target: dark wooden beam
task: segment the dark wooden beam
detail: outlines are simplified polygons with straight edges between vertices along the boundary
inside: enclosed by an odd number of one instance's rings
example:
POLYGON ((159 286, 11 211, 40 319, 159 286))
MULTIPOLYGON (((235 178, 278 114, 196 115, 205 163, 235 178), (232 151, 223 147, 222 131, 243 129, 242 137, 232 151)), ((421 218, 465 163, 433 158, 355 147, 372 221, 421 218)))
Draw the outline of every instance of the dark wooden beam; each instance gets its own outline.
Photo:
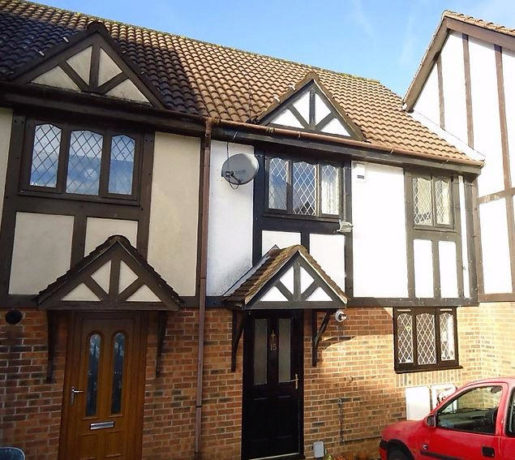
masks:
POLYGON ((322 337, 327 328, 330 318, 332 311, 326 311, 322 320, 319 327, 317 325, 317 316, 318 312, 316 310, 312 310, 312 366, 315 367, 317 366, 318 358, 318 348, 322 337))

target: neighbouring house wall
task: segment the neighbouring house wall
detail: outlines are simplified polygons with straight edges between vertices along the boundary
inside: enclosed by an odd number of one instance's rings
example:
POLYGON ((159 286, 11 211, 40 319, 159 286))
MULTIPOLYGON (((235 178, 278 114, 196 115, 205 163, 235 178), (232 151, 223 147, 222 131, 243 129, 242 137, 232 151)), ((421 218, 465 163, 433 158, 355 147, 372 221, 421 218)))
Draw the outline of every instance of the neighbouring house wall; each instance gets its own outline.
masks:
POLYGON ((4 197, 6 180, 8 157, 12 123, 12 111, 8 109, 0 108, 0 225, 1 223, 4 197))
POLYGON ((371 164, 365 164, 365 179, 357 178, 355 163, 354 162, 352 182, 352 213, 353 229, 354 297, 408 297, 408 289, 406 238, 405 194, 404 187, 404 172, 402 168, 371 164))
POLYGON ((182 296, 194 296, 196 287, 197 239, 198 232, 200 153, 200 139, 157 132, 155 137, 155 141, 149 235, 148 261, 163 278, 182 296))
POLYGON ((482 266, 479 264, 480 295, 512 293, 513 288, 511 264, 515 264, 512 246, 510 254, 509 231, 515 224, 509 221, 515 205, 512 189, 515 182, 515 78, 515 53, 504 48, 497 48, 491 43, 450 31, 441 51, 439 62, 434 64, 413 108, 413 116, 430 129, 473 158, 486 160, 477 181, 479 198, 480 238, 482 249, 482 266), (504 147, 509 161, 503 160, 503 135, 505 139, 504 147), (467 75, 470 83, 470 94, 467 94, 467 75), (438 66, 441 74, 440 82, 438 76, 438 66), (506 122, 501 118, 504 111, 506 122))
POLYGON ((228 183, 221 175, 222 165, 228 156, 238 153, 254 154, 254 150, 252 146, 213 141, 211 148, 210 190, 208 240, 208 263, 207 296, 219 296, 224 294, 252 265, 253 229, 253 198, 254 182, 235 187, 228 183))

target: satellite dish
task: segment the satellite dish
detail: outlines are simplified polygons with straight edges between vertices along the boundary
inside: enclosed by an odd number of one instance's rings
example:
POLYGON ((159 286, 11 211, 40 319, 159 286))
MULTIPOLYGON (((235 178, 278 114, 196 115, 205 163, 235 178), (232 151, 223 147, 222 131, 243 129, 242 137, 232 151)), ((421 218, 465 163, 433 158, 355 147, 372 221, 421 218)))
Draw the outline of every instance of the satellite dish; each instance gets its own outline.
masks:
POLYGON ((228 157, 222 166, 221 174, 231 185, 242 185, 247 183, 254 179, 259 169, 259 164, 255 156, 251 154, 240 153, 228 157))

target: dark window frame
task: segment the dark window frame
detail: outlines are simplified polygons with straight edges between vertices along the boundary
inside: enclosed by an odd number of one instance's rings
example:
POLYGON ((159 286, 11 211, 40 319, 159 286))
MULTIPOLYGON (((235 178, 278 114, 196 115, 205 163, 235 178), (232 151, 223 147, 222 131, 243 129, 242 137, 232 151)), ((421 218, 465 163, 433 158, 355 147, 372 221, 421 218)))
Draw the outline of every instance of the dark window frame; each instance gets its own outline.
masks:
POLYGON ((427 230, 434 230, 456 232, 456 219, 460 217, 455 215, 455 204, 458 199, 455 193, 454 178, 451 176, 422 173, 413 173, 411 179, 411 191, 413 207, 413 217, 412 224, 414 229, 427 230), (414 183, 418 178, 429 180, 431 183, 431 202, 432 208, 431 210, 432 216, 431 215, 432 224, 419 224, 415 223, 415 212, 414 183), (449 183, 449 208, 450 224, 443 224, 437 223, 437 217, 436 182, 443 179, 449 183))
POLYGON ((429 371, 459 368, 459 355, 457 321, 457 309, 454 307, 430 307, 426 308, 418 307, 398 307, 393 309, 393 330, 394 352, 394 368, 397 373, 403 373, 423 371, 429 371), (436 364, 425 364, 421 365, 417 364, 418 358, 418 344, 416 318, 420 314, 429 314, 433 315, 435 323, 435 340, 436 364), (398 357, 399 353, 398 346, 398 317, 402 314, 409 314, 412 318, 413 359, 413 363, 400 363, 398 357), (441 353, 440 326, 440 316, 444 313, 451 313, 453 316, 454 338, 454 345, 455 359, 451 360, 441 360, 441 353))
POLYGON ((287 156, 272 154, 266 154, 265 159, 264 215, 307 220, 332 221, 336 222, 345 217, 345 200, 344 165, 327 161, 316 160, 309 158, 294 158, 287 156), (293 213, 293 163, 306 163, 315 166, 315 214, 297 214, 293 213), (286 200, 286 209, 269 208, 269 176, 270 160, 275 158, 281 159, 287 163, 286 200), (338 194, 339 198, 338 209, 338 214, 325 214, 321 212, 322 207, 321 178, 321 166, 331 166, 337 168, 338 180, 338 194))
POLYGON ((102 128, 97 125, 88 123, 70 123, 52 119, 38 119, 27 119, 25 130, 22 164, 19 193, 25 195, 51 197, 74 200, 117 203, 123 203, 137 205, 140 198, 141 168, 143 144, 143 135, 136 131, 122 128, 106 127, 102 128), (99 191, 97 195, 72 193, 66 191, 70 148, 70 139, 72 131, 90 131, 103 137, 102 150, 100 164, 99 191), (58 161, 56 183, 55 187, 36 186, 30 184, 32 167, 35 132, 37 126, 46 124, 55 126, 61 130, 61 136, 58 161), (121 135, 127 136, 135 140, 135 145, 131 194, 119 194, 109 192, 109 177, 110 171, 112 138, 121 135))

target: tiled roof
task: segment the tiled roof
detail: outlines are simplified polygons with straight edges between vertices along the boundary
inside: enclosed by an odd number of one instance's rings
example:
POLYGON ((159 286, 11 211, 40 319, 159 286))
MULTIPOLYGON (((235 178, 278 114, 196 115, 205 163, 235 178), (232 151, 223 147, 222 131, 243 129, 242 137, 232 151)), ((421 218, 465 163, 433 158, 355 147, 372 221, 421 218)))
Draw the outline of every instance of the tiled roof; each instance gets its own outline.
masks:
POLYGON ((361 130, 367 142, 384 148, 439 158, 445 161, 468 161, 467 157, 430 131, 403 110, 401 98, 377 81, 317 68, 302 64, 198 41, 179 36, 19 0, 0 0, 0 78, 7 79, 32 60, 43 59, 41 54, 82 30, 92 21, 102 22, 127 58, 131 59, 162 96, 167 108, 184 113, 213 117, 227 121, 246 122, 258 116, 273 104, 275 98, 287 92, 292 85, 302 80, 308 72, 315 72, 333 97, 361 130))
POLYGON ((447 10, 443 12, 442 18, 446 17, 454 19, 465 22, 469 24, 477 26, 505 34, 515 36, 515 29, 506 27, 495 23, 472 17, 464 14, 447 10))
POLYGON ((276 245, 266 253, 261 260, 242 277, 224 296, 227 303, 237 305, 244 305, 251 301, 262 289, 279 271, 283 266, 297 254, 300 254, 312 267, 343 302, 347 303, 347 297, 335 281, 330 278, 316 261, 309 253, 305 247, 301 245, 294 245, 280 250, 276 245))

